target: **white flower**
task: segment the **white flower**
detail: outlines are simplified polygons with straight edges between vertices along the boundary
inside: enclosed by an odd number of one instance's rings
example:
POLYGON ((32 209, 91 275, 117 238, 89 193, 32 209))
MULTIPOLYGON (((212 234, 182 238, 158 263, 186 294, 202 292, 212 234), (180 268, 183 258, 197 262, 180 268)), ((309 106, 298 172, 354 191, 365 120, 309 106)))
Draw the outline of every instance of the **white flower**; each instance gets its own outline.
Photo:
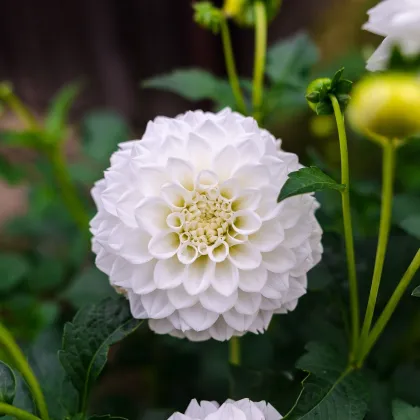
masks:
POLYGON ((111 166, 91 191, 99 211, 91 223, 97 266, 109 276, 112 285, 127 294, 134 318, 148 318, 150 327, 157 332, 198 341, 212 338, 222 341, 248 332, 264 332, 274 313, 285 313, 295 308, 299 297, 306 293, 307 273, 321 258, 321 230, 314 215, 318 202, 309 194, 288 199, 278 205, 276 200, 289 172, 299 169, 297 156, 280 150, 280 143, 252 119, 226 109, 219 113, 188 112, 174 119, 159 117, 149 123, 142 140, 122 143, 119 150, 111 157, 111 166))
POLYGON ((362 27, 371 32, 385 37, 385 39, 368 61, 367 65, 367 69, 371 71, 383 70, 385 69, 393 47, 398 44, 404 54, 409 56, 420 53, 420 0, 384 0, 368 12, 369 16, 369 21, 362 27))
POLYGON ((216 402, 202 401, 199 403, 195 399, 190 402, 185 414, 177 413, 173 414, 168 420, 239 420, 277 420, 282 419, 282 417, 273 406, 264 401, 258 402, 253 402, 248 399, 243 399, 239 401, 227 400, 223 405, 219 406, 216 402))

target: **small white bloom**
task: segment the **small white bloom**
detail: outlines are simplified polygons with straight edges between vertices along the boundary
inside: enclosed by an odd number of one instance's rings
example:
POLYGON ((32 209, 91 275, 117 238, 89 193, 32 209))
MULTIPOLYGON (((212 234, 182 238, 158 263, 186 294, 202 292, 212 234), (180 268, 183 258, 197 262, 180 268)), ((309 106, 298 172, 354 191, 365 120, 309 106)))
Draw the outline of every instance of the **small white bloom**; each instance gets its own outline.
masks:
POLYGON ((111 166, 91 191, 99 211, 91 223, 97 266, 109 276, 112 286, 126 291, 134 318, 148 318, 150 327, 157 332, 198 341, 212 338, 222 341, 248 332, 264 332, 274 313, 285 313, 295 308, 299 297, 306 293, 307 273, 320 260, 322 249, 320 241, 322 232, 313 214, 318 205, 313 196, 308 194, 291 198, 277 205, 277 197, 290 172, 300 168, 296 155, 282 151, 279 142, 265 130, 260 129, 254 120, 226 109, 219 113, 189 112, 174 119, 159 117, 149 123, 142 140, 122 143, 119 150, 111 157, 111 166))
POLYGON ((195 399, 190 402, 185 414, 177 413, 173 414, 168 420, 240 420, 280 420, 282 417, 273 406, 264 401, 258 402, 253 402, 248 399, 243 399, 239 401, 228 400, 220 406, 216 402, 202 401, 199 403, 195 399))
POLYGON ((385 70, 392 48, 396 45, 400 46, 403 53, 408 56, 420 53, 420 0, 384 0, 368 12, 369 16, 369 20, 362 28, 371 32, 385 37, 385 39, 368 61, 367 66, 368 70, 372 71, 385 70))

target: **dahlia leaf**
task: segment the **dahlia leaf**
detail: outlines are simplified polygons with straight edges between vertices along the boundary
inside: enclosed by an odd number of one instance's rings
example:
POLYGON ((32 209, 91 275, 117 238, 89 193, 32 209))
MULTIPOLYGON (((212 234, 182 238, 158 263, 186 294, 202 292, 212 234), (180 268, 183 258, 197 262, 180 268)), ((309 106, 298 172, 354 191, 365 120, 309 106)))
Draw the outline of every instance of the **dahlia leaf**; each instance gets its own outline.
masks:
POLYGON ((80 83, 71 83, 60 90, 52 101, 45 123, 45 128, 52 141, 58 141, 63 140, 67 123, 68 115, 70 109, 81 89, 80 83))
POLYGON ((13 253, 5 253, 0 256, 0 293, 5 293, 9 291, 20 283, 23 279, 30 271, 30 267, 26 259, 21 255, 13 253))
POLYGON ((407 403, 400 400, 395 400, 392 405, 392 409, 393 415, 394 420, 418 420, 420 417, 420 407, 414 407, 407 403))
POLYGON ((417 215, 412 215, 401 221, 400 226, 403 229, 409 234, 419 239, 420 239, 420 214, 415 214, 417 215))
POLYGON ((17 165, 10 162, 2 156, 0 156, 0 178, 4 179, 8 184, 13 185, 17 184, 23 180, 25 174, 23 168, 17 165))
POLYGON ((15 131, 4 131, 0 133, 0 143, 11 146, 15 147, 19 147, 38 148, 43 142, 43 134, 39 131, 29 130, 17 132, 15 131))
POLYGON ((207 71, 192 68, 192 69, 175 70, 171 73, 158 76, 146 80, 142 83, 142 87, 147 88, 162 89, 179 95, 189 100, 194 101, 209 99, 213 100, 219 104, 226 106, 233 106, 235 102, 229 83, 225 80, 217 78, 207 71))
POLYGON ((16 379, 14 374, 12 370, 8 365, 1 361, 0 362, 0 402, 8 404, 12 404, 15 397, 16 391, 16 379))
POLYGON ((368 409, 369 396, 366 384, 362 377, 360 372, 355 372, 345 368, 345 360, 333 349, 321 343, 312 342, 306 346, 307 352, 297 363, 297 367, 310 373, 303 382, 303 388, 299 397, 291 411, 284 418, 288 420, 314 420, 332 418, 336 420, 363 420, 368 409))
POLYGON ((418 286, 413 290, 412 295, 412 296, 416 297, 420 297, 420 286, 418 286))
POLYGON ((343 191, 345 189, 345 185, 338 183, 319 169, 316 167, 309 167, 307 168, 303 168, 297 171, 289 173, 289 177, 283 187, 278 197, 278 201, 281 201, 289 197, 319 191, 332 189, 333 190, 343 191))
POLYGON ((91 388, 106 364, 108 351, 110 346, 120 341, 138 328, 143 321, 132 318, 128 302, 125 298, 113 299, 109 298, 96 305, 89 305, 78 312, 72 322, 65 324, 62 348, 59 352, 59 359, 70 379, 80 396, 80 408, 84 413, 91 388))
POLYGON ((306 32, 300 32, 295 35, 279 42, 270 47, 267 54, 267 67, 266 72, 270 79, 275 83, 284 83, 292 80, 304 86, 307 82, 307 78, 313 65, 319 60, 319 52, 317 47, 306 32))

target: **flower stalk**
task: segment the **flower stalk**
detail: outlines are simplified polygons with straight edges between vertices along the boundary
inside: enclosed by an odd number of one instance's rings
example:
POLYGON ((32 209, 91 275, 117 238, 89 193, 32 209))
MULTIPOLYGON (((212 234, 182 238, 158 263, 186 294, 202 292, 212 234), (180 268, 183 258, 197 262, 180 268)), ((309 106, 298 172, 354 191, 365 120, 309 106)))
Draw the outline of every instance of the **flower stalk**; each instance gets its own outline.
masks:
MULTIPOLYGON (((15 366, 21 373, 30 388, 40 414, 42 420, 49 420, 49 416, 47 406, 40 386, 33 372, 21 350, 10 333, 5 326, 0 323, 0 343, 8 353, 15 366)), ((28 417, 29 414, 21 410, 20 416, 14 414, 10 412, 8 413, 4 412, 4 414, 9 414, 16 417, 28 420, 33 420, 38 419, 34 416, 28 417), (26 413, 26 417, 22 417, 22 413, 26 413)), ((2 410, 11 410, 7 407, 3 407, 3 405, 8 405, 3 403, 0 407, 0 413, 2 410)))
POLYGON ((402 297, 410 284, 416 273, 420 268, 420 249, 419 249, 413 259, 407 270, 398 285, 387 304, 384 310, 378 319, 367 339, 366 342, 361 351, 361 355, 359 361, 359 365, 361 365, 388 323, 402 297))
POLYGON ((40 418, 26 411, 5 403, 0 402, 0 414, 5 415, 7 415, 15 418, 19 420, 41 420, 40 418))
POLYGON ((350 358, 352 362, 358 345, 360 328, 358 287, 354 247, 349 189, 350 189, 349 166, 347 139, 344 121, 344 117, 341 112, 340 105, 335 95, 329 95, 333 106, 338 132, 340 148, 341 162, 341 183, 345 185, 345 189, 341 192, 345 244, 348 270, 349 286, 350 293, 352 344, 350 358))
POLYGON ((241 362, 240 345, 239 339, 236 335, 230 339, 229 344, 229 363, 235 366, 240 366, 241 362))
POLYGON ((227 72, 232 91, 235 98, 236 103, 239 112, 245 115, 247 114, 246 106, 242 90, 240 84, 237 72, 230 34, 228 23, 225 16, 221 16, 220 27, 226 67, 227 72))
POLYGON ((366 345, 371 326, 375 308, 380 284, 390 231, 392 210, 394 176, 395 172, 396 142, 389 141, 383 144, 383 179, 382 196, 381 213, 378 244, 370 293, 361 335, 360 348, 364 349, 366 345))
POLYGON ((266 7, 263 1, 255 1, 254 9, 255 15, 255 50, 254 65, 253 88, 252 100, 254 117, 259 123, 261 120, 262 114, 261 110, 263 101, 264 79, 266 61, 267 39, 267 24, 266 7))

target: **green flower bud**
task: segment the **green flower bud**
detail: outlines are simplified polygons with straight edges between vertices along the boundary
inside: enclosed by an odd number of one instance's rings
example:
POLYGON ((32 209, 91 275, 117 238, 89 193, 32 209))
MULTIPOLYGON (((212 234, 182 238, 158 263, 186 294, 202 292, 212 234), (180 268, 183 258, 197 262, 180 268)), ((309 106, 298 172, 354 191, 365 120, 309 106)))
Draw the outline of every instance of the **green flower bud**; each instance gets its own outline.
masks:
MULTIPOLYGON (((242 3, 242 7, 241 7, 239 12, 232 16, 236 23, 242 26, 251 27, 255 26, 255 20, 254 3, 257 1, 262 1, 265 5, 266 9, 267 21, 270 22, 275 17, 279 10, 283 1, 281 0, 236 0, 237 3, 242 3)), ((230 1, 226 0, 226 4, 230 1)), ((232 0, 232 4, 236 1, 232 0)))
POLYGON ((399 73, 390 73, 370 76, 358 83, 353 91, 351 104, 348 109, 348 117, 350 122, 357 131, 364 133, 372 133, 390 139, 403 139, 420 132, 420 80, 414 75, 399 73))
POLYGON ((341 78, 344 71, 344 69, 340 69, 332 78, 320 78, 311 82, 308 87, 306 93, 306 97, 309 107, 317 113, 317 115, 332 115, 334 112, 331 100, 330 95, 334 95, 337 99, 342 110, 346 108, 349 102, 350 98, 349 94, 352 87, 352 82, 341 78))
POLYGON ((214 6, 211 2, 205 1, 194 3, 193 7, 195 12, 194 17, 195 22, 206 29, 210 29, 215 34, 219 32, 220 28, 221 18, 223 20, 222 11, 214 6))

